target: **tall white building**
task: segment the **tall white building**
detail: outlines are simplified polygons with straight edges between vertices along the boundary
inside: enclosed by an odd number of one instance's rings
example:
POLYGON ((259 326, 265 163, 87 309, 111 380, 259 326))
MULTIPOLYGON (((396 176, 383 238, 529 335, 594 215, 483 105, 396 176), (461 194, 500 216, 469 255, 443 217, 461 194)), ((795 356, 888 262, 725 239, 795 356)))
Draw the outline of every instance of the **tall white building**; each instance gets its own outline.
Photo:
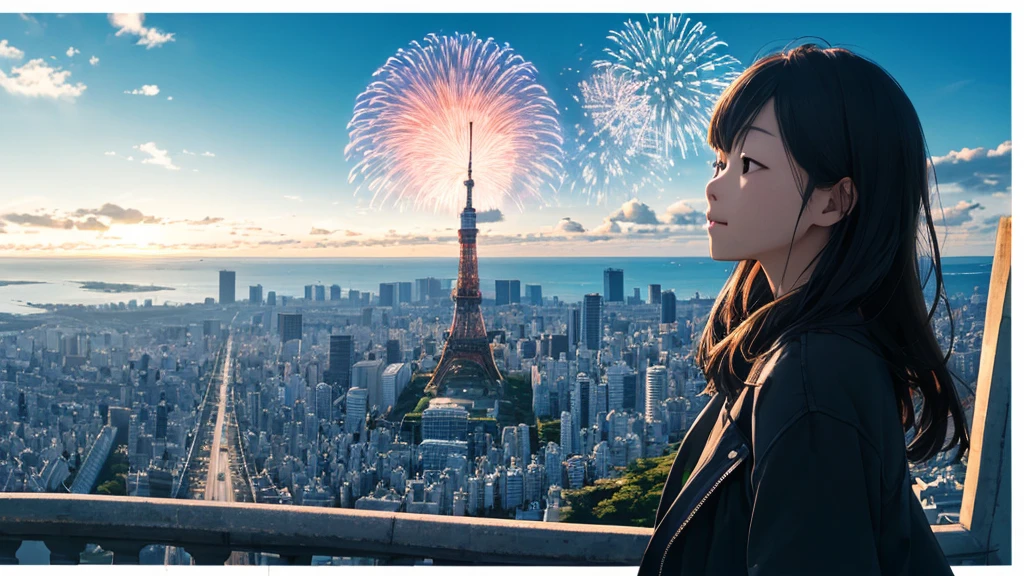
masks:
POLYGON ((393 407, 397 404, 397 400, 404 389, 411 381, 411 367, 405 363, 395 363, 387 366, 382 373, 382 392, 381 411, 386 410, 389 406, 393 407))
POLYGON ((573 424, 573 418, 571 413, 567 411, 562 411, 560 419, 560 446, 562 459, 573 453, 575 430, 573 424))
POLYGON ((353 365, 352 372, 352 386, 364 389, 367 393, 367 405, 368 409, 374 407, 382 408, 383 395, 382 392, 382 376, 384 369, 384 359, 379 358, 372 360, 363 360, 353 365))
POLYGON ((547 486, 556 485, 562 487, 562 463, 563 461, 561 448, 553 442, 549 442, 545 450, 545 461, 544 465, 546 474, 545 482, 547 486))
POLYGON ((362 433, 365 427, 365 419, 367 412, 367 390, 353 386, 348 392, 346 398, 346 405, 345 428, 346 433, 360 434, 360 439, 364 436, 362 433))
POLYGON ((649 422, 659 419, 660 405, 662 401, 666 399, 668 379, 666 368, 664 366, 657 365, 648 367, 646 374, 645 399, 645 419, 649 422))

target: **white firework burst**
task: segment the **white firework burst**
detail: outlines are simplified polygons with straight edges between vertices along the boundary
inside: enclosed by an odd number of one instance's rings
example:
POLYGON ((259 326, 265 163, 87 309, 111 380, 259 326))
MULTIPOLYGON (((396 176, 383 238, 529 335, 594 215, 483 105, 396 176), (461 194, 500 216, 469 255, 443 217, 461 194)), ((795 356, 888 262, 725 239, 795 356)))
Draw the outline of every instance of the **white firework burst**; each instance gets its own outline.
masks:
POLYGON ((665 21, 658 17, 648 17, 647 25, 629 20, 622 31, 612 31, 610 37, 615 46, 605 49, 608 59, 595 61, 594 68, 611 70, 615 74, 638 84, 640 93, 647 97, 649 115, 645 127, 661 155, 686 157, 689 152, 697 153, 700 141, 705 137, 714 105, 724 89, 739 76, 739 60, 718 50, 728 46, 701 22, 691 23, 691 19, 671 14, 665 21))

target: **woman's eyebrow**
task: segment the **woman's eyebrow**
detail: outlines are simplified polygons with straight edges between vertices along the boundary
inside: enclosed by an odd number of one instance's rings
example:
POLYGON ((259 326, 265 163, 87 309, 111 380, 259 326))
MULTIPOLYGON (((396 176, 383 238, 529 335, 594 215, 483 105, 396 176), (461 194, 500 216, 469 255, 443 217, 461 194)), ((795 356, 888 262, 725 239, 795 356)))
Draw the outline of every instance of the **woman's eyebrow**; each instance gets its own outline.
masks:
POLYGON ((749 129, 751 131, 758 131, 766 134, 773 137, 776 136, 769 131, 759 127, 755 126, 750 126, 749 129))

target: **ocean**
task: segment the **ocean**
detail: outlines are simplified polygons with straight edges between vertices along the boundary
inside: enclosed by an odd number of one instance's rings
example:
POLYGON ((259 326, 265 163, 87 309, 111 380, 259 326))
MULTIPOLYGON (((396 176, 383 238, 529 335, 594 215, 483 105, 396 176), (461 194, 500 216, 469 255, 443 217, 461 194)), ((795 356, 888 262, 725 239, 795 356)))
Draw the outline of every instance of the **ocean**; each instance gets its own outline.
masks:
MULTIPOLYGON (((155 305, 203 302, 206 297, 218 298, 219 269, 236 271, 236 300, 247 300, 249 285, 262 284, 264 295, 274 290, 279 295, 302 297, 305 284, 340 285, 346 298, 348 289, 379 292, 379 283, 409 281, 424 277, 453 278, 457 275, 458 258, 337 258, 333 259, 215 258, 76 258, 42 259, 0 258, 0 313, 27 314, 37 311, 26 304, 96 304, 151 299, 155 305), (105 293, 84 290, 79 282, 97 282, 169 287, 174 290, 124 293, 105 293), (2 285, 12 281, 35 281, 43 284, 2 285)), ((561 300, 580 301, 585 293, 603 293, 603 269, 622 268, 626 298, 638 287, 645 302, 648 284, 661 284, 662 290, 674 290, 679 298, 689 298, 698 292, 703 298, 716 296, 735 264, 731 262, 717 262, 705 257, 631 258, 593 257, 556 257, 548 258, 481 258, 478 263, 484 297, 493 299, 496 279, 519 279, 525 295, 525 284, 541 284, 544 297, 556 296, 561 300)), ((993 257, 948 257, 943 259, 943 270, 948 294, 971 294, 976 286, 982 294, 987 293, 993 257)))

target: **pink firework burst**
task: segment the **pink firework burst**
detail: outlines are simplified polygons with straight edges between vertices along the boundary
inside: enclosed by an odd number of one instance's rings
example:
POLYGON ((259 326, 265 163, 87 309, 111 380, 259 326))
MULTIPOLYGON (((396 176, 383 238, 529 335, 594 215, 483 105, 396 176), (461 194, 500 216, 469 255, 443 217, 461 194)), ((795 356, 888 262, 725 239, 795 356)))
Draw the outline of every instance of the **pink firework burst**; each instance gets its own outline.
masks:
POLYGON ((357 99, 353 117, 348 126, 350 140, 345 150, 346 157, 356 163, 350 172, 349 183, 359 182, 356 193, 365 188, 373 194, 373 204, 379 206, 392 201, 394 205, 457 212, 464 203, 469 141, 468 124, 473 121, 474 204, 483 209, 501 208, 508 200, 521 210, 526 200, 542 198, 545 191, 553 190, 561 172, 562 140, 555 104, 537 80, 537 69, 506 45, 498 45, 493 39, 481 40, 473 33, 450 36, 427 35, 422 44, 414 40, 407 49, 399 49, 374 75, 375 79, 357 99))

